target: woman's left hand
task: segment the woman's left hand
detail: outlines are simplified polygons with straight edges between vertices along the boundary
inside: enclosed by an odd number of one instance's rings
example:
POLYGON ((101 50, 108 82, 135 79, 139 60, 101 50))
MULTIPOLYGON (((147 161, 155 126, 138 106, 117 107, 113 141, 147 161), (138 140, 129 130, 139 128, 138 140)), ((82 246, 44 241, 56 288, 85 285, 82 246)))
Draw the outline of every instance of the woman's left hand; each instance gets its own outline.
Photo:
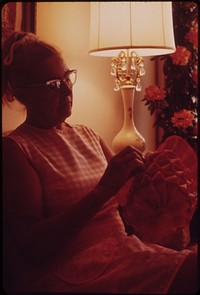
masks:
POLYGON ((108 164, 108 165, 100 181, 97 186, 100 189, 106 192, 111 196, 117 193, 121 187, 125 184, 128 179, 136 174, 140 171, 144 169, 144 160, 141 152, 132 146, 127 146, 127 147, 114 156, 112 158, 108 164))

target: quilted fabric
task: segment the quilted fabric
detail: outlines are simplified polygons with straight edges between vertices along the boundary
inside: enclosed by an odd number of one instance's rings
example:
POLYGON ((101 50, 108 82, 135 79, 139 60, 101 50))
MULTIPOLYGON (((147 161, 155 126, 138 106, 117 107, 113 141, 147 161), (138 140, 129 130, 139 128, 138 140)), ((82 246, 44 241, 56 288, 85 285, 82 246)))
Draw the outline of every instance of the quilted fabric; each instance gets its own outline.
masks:
POLYGON ((177 136, 170 136, 155 152, 147 154, 146 158, 144 171, 129 181, 123 191, 118 194, 117 198, 119 202, 123 207, 125 221, 134 227, 139 237, 143 240, 167 246, 174 249, 180 250, 186 247, 190 240, 189 225, 195 210, 197 202, 197 159, 195 154, 191 147, 181 138, 177 136))

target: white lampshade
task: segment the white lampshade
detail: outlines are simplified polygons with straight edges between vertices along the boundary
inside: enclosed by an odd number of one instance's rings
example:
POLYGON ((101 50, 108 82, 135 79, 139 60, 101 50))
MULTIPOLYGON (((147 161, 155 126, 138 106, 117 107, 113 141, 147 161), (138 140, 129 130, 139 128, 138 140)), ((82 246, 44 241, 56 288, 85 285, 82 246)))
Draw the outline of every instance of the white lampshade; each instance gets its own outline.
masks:
POLYGON ((116 56, 121 50, 131 49, 141 56, 148 56, 169 54, 175 51, 175 47, 173 27, 172 10, 172 6, 171 2, 142 2, 139 1, 135 2, 90 2, 90 48, 89 52, 91 55, 102 56, 116 56))

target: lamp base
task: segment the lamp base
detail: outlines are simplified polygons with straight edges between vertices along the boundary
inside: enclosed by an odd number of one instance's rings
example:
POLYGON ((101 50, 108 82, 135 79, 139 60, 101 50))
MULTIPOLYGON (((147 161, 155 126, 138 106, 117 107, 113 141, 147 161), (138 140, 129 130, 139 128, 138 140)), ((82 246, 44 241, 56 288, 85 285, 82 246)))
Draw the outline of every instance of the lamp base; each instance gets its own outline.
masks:
POLYGON ((144 152, 146 148, 145 141, 141 134, 135 129, 131 130, 128 130, 122 129, 115 137, 112 143, 112 147, 113 151, 117 153, 119 152, 127 146, 130 145, 136 148, 143 153, 144 152))
POLYGON ((135 88, 127 86, 125 87, 121 87, 122 98, 123 102, 124 112, 124 120, 122 129, 120 131, 115 137, 112 144, 113 151, 117 153, 127 146, 130 145, 134 146, 136 148, 142 152, 144 152, 146 148, 145 141, 145 140, 141 134, 140 134, 135 126, 133 114, 134 96, 135 92, 135 88))

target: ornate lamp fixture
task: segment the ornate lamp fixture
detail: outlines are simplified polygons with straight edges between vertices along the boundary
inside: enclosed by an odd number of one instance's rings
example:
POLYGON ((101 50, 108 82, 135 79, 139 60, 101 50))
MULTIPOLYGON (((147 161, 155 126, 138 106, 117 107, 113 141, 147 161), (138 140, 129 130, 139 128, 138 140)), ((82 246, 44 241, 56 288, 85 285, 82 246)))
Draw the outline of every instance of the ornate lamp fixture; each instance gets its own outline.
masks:
POLYGON ((122 128, 113 141, 113 149, 117 153, 127 145, 132 145, 143 152, 145 149, 145 141, 143 137, 138 131, 135 126, 133 115, 134 99, 135 90, 140 92, 142 88, 141 81, 141 77, 145 74, 144 65, 144 59, 140 56, 149 56, 169 54, 175 51, 175 45, 174 40, 171 2, 124 2, 90 2, 91 11, 90 16, 90 49, 89 54, 97 56, 107 56, 111 57, 111 73, 115 78, 115 83, 114 90, 121 90, 124 109, 124 120, 122 128))
POLYGON ((120 90, 120 87, 125 86, 133 86, 135 87, 137 91, 141 91, 142 87, 141 84, 140 77, 145 75, 144 62, 143 58, 137 55, 136 52, 132 51, 131 52, 129 57, 129 51, 127 48, 127 52, 123 51, 120 52, 117 58, 112 58, 111 61, 111 75, 115 76, 115 85, 114 90, 116 91, 120 90))

